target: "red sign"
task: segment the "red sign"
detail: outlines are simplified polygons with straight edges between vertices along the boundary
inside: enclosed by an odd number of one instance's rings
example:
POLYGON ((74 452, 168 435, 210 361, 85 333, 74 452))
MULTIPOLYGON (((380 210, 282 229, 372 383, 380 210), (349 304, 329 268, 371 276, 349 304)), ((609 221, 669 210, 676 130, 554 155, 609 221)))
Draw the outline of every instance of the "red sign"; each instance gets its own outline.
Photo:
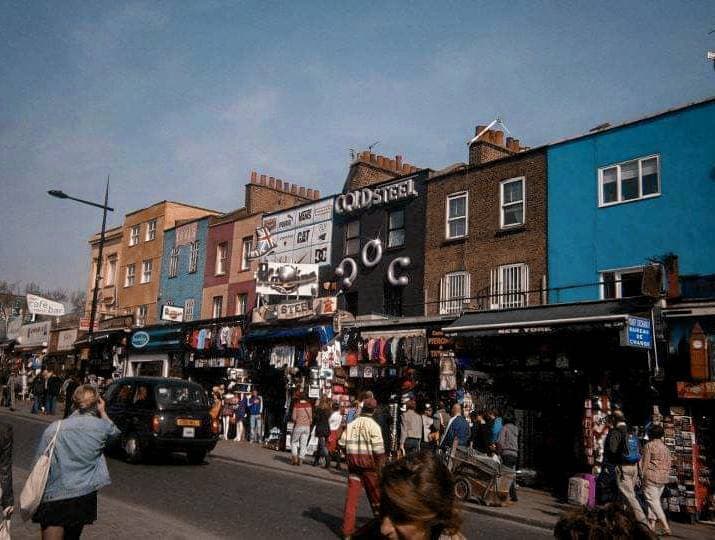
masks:
POLYGON ((710 382, 677 382, 677 394, 680 399, 715 399, 715 381, 710 382))
MULTIPOLYGON (((90 318, 88 317, 84 317, 80 319, 79 326, 79 330, 83 331, 87 331, 89 330, 90 322, 90 318)), ((95 321, 94 326, 94 331, 97 331, 99 328, 99 321, 95 321)))

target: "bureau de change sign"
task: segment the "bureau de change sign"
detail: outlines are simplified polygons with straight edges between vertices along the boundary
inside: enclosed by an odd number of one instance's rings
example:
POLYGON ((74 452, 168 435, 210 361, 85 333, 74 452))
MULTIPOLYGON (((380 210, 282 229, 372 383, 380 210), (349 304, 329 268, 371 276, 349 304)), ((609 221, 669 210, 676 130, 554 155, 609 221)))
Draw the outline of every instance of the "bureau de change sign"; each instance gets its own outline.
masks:
POLYGON ((646 318, 634 317, 627 317, 626 326, 622 331, 621 336, 621 345, 631 347, 649 349, 653 347, 653 336, 651 320, 646 318))

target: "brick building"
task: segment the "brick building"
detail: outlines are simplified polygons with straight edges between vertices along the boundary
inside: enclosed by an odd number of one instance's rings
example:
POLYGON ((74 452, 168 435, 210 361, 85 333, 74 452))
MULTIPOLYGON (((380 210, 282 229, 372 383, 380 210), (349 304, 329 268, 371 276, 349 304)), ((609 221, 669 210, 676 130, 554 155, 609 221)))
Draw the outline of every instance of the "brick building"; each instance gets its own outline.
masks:
MULTIPOLYGON (((469 164, 457 164, 433 174, 427 183, 427 203, 425 253, 425 315, 456 314, 466 310, 518 307, 543 303, 540 288, 546 287, 547 266, 546 253, 546 179, 547 167, 545 149, 529 149, 521 147, 518 140, 505 137, 502 131, 488 130, 478 139, 471 142, 469 150, 469 164)), ((477 134, 482 133, 484 126, 477 126, 477 134)))
MULTIPOLYGON (((123 233, 123 228, 119 226, 105 231, 105 237, 102 266, 98 296, 96 321, 102 318, 116 316, 118 312, 118 289, 122 284, 119 274, 121 266, 121 253, 123 233)), ((90 269, 87 281, 85 315, 90 317, 98 258, 100 234, 96 234, 90 239, 91 259, 90 269)))
POLYGON ((402 162, 401 155, 393 159, 364 152, 352 163, 344 185, 343 193, 335 198, 334 208, 332 258, 334 268, 342 268, 344 274, 336 281, 344 293, 340 296, 340 308, 357 317, 374 314, 396 316, 423 315, 424 238, 426 191, 426 181, 430 172, 402 162), (398 277, 407 277, 409 284, 396 283, 398 277), (350 284, 343 281, 354 273, 350 284))
POLYGON ((293 184, 264 174, 259 174, 254 171, 251 175, 250 183, 246 185, 245 199, 246 206, 224 215, 213 218, 210 223, 208 233, 203 297, 201 304, 201 318, 213 318, 245 314, 255 305, 255 282, 254 275, 258 262, 249 260, 247 256, 252 249, 256 229, 262 222, 262 217, 264 213, 288 208, 311 201, 319 199, 320 191, 293 184))

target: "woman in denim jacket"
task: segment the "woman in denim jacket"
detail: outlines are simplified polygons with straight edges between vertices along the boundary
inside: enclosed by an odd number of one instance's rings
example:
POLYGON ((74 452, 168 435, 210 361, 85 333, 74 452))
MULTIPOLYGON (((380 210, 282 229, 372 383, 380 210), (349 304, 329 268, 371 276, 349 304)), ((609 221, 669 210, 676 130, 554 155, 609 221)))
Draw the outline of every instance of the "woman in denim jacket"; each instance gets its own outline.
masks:
POLYGON ((38 450, 38 458, 59 429, 47 482, 41 503, 32 520, 42 526, 42 540, 79 539, 84 526, 97 520, 97 490, 111 483, 103 451, 109 439, 121 433, 106 414, 104 401, 99 397, 96 389, 90 385, 84 385, 77 388, 72 397, 76 411, 63 421, 51 424, 44 432, 38 450))

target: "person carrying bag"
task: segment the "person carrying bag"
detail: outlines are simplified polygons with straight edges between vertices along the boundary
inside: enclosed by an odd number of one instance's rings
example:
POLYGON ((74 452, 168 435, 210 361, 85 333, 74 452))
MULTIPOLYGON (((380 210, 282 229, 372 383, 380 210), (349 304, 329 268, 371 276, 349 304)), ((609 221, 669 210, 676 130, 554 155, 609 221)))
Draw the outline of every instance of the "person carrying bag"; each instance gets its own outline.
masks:
POLYGON ((34 514, 40 505, 45 491, 58 434, 61 428, 62 420, 60 420, 54 435, 50 442, 38 459, 26 481, 20 496, 20 507, 21 515, 24 521, 28 521, 34 514))

